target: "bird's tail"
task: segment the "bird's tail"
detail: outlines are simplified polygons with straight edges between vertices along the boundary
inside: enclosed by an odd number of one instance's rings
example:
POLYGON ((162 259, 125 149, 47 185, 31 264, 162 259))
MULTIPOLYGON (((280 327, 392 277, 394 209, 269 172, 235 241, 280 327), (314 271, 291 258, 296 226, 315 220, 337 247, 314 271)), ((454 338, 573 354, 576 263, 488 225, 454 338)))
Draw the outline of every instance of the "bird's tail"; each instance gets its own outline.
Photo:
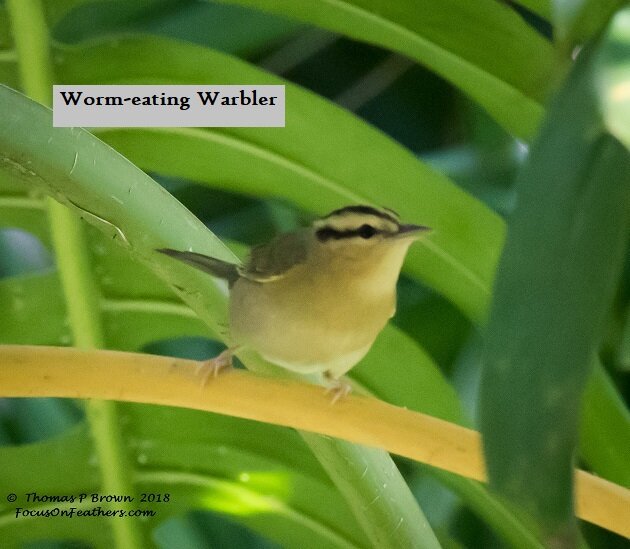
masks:
POLYGON ((236 264, 231 263, 197 253, 186 251, 180 251, 167 248, 155 250, 192 266, 200 270, 219 278, 227 280, 231 287, 239 277, 239 275, 236 264))

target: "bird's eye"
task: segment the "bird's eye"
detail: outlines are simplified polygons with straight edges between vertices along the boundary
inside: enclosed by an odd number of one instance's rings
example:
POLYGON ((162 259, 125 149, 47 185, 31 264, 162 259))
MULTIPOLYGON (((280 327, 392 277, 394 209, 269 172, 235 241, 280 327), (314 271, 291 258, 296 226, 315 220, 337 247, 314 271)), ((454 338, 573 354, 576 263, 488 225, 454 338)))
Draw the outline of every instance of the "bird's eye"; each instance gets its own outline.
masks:
POLYGON ((363 224, 358 230, 358 234, 361 238, 366 239, 368 239, 375 235, 377 231, 374 227, 368 224, 363 224))

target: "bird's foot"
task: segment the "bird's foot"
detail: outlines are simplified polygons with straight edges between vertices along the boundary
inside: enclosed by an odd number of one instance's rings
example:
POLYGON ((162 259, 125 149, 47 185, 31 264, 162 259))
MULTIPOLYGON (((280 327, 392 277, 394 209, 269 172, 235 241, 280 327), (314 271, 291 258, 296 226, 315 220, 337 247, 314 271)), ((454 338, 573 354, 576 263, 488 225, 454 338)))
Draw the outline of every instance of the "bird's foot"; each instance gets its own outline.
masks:
POLYGON ((201 388, 205 387, 211 377, 216 378, 220 372, 232 368, 233 364, 233 356, 240 347, 233 347, 225 350, 215 357, 199 363, 195 374, 201 377, 201 388))
POLYGON ((347 381, 340 379, 332 379, 328 378, 330 379, 330 384, 326 390, 326 394, 332 394, 331 405, 333 405, 340 400, 346 397, 352 390, 351 384, 347 381))

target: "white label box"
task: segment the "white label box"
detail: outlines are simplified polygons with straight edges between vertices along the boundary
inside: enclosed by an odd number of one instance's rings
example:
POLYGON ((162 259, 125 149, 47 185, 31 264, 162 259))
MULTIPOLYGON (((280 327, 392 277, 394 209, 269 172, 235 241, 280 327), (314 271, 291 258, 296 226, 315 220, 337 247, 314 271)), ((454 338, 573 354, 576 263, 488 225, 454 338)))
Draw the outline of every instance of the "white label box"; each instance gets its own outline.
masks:
POLYGON ((281 127, 285 127, 285 85, 213 85, 53 85, 53 127, 281 127))

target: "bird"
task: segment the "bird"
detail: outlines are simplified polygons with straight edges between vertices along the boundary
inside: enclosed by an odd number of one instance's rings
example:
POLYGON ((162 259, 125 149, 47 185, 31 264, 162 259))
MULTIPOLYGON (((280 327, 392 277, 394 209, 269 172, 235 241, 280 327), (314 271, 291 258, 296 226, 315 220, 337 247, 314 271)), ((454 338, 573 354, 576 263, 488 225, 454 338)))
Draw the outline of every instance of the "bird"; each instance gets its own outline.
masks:
POLYGON ((229 288, 229 327, 231 339, 237 344, 210 361, 212 372, 231 365, 233 354, 243 347, 250 348, 267 360, 288 370, 304 374, 322 374, 325 382, 335 394, 333 402, 350 391, 350 385, 341 378, 366 355, 377 337, 396 310, 396 286, 404 259, 411 244, 432 229, 427 226, 401 223, 399 215, 392 209, 367 205, 349 205, 335 210, 313 222, 311 226, 277 236, 267 243, 254 247, 243 264, 232 263, 190 251, 180 251, 168 248, 155 250, 214 276, 226 280, 229 288))

